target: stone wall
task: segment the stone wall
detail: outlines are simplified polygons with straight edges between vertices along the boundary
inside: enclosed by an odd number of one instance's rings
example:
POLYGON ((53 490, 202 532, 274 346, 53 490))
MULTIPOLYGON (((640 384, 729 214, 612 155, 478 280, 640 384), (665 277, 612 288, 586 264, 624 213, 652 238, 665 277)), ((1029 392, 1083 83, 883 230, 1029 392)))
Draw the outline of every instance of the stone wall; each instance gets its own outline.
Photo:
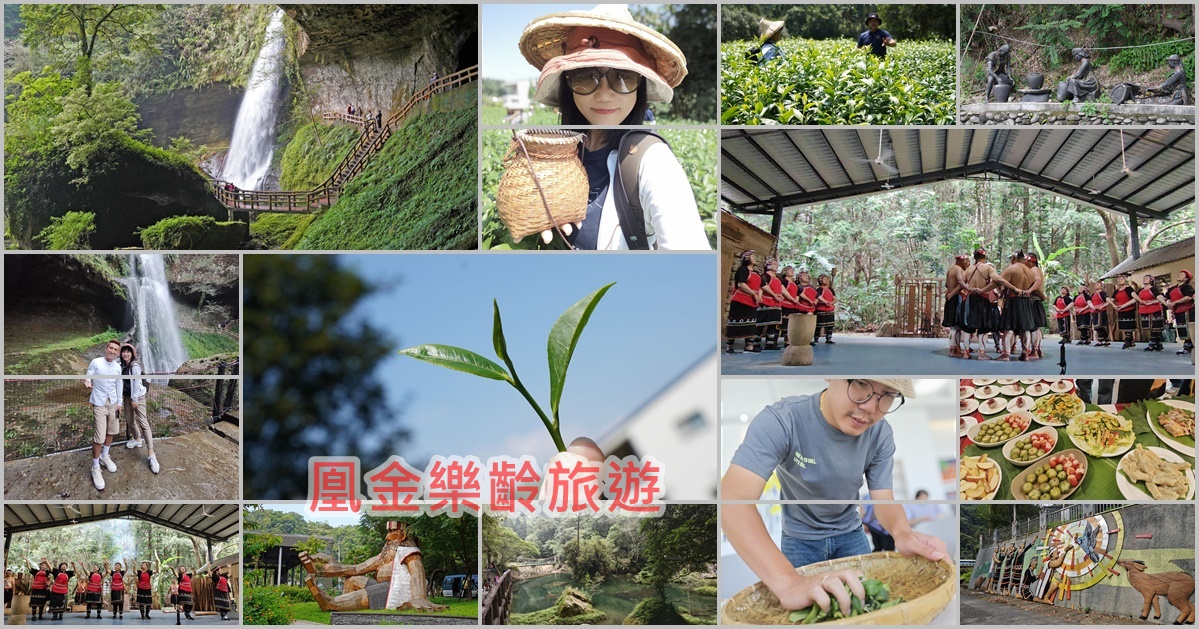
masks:
POLYGON ((1195 121, 1195 106, 1187 106, 1093 103, 1080 104, 1051 102, 1045 103, 1007 102, 1009 103, 971 104, 963 105, 959 111, 959 123, 974 125, 1159 125, 1193 125, 1195 121))

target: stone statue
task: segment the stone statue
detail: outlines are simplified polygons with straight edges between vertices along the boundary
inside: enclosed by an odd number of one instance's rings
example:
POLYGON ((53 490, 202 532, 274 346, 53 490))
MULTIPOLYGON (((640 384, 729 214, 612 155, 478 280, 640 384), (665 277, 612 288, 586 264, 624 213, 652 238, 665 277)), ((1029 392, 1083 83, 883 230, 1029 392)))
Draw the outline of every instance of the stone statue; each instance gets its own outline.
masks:
POLYGON ((1179 610, 1179 616, 1173 624, 1193 624, 1195 617, 1195 606, 1189 601, 1195 589, 1195 580, 1193 576, 1180 571, 1154 574, 1145 574, 1146 566, 1142 561, 1122 559, 1115 562, 1125 569, 1129 582, 1145 598, 1140 620, 1146 620, 1151 606, 1155 614, 1155 620, 1162 617, 1158 596, 1166 596, 1169 602, 1179 610))
POLYGON ((1100 88, 1095 78, 1090 76, 1092 66, 1089 53, 1081 48, 1075 48, 1072 52, 1074 59, 1081 62, 1077 71, 1063 82, 1059 84, 1059 101, 1072 100, 1080 102, 1087 102, 1095 100, 1100 95, 1100 88))
POLYGON ((433 604, 427 597, 425 572, 417 538, 408 536, 404 523, 393 521, 387 523, 387 535, 381 552, 364 562, 354 565, 344 565, 334 561, 330 555, 323 553, 310 556, 305 551, 299 554, 300 561, 309 575, 306 583, 323 611, 353 611, 367 609, 422 610, 432 612, 446 611, 448 606, 433 604), (318 587, 315 581, 316 576, 329 577, 346 577, 342 595, 331 598, 318 587), (374 580, 364 576, 370 573, 376 574, 374 580))
POLYGON ((1014 83, 1010 76, 1009 58, 1010 46, 1004 43, 999 49, 988 54, 985 61, 986 65, 987 83, 986 87, 985 102, 991 101, 993 87, 997 85, 1013 85, 1014 83))
POLYGON ((1187 79, 1186 72, 1179 55, 1174 54, 1167 58, 1167 66, 1173 70, 1169 78, 1161 85, 1152 89, 1160 95, 1171 99, 1165 104, 1176 105, 1193 105, 1192 94, 1187 79))

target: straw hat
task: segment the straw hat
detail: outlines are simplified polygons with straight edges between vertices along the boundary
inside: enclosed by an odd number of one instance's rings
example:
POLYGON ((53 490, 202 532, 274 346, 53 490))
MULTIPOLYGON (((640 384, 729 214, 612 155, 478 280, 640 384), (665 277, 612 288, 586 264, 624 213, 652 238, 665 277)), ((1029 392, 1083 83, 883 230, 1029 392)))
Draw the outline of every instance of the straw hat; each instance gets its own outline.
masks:
POLYGON ((600 5, 589 11, 571 11, 549 14, 531 22, 522 33, 518 45, 524 57, 541 72, 533 100, 552 106, 557 106, 562 72, 585 67, 605 67, 635 71, 646 78, 647 101, 670 102, 673 96, 673 88, 679 85, 687 74, 686 59, 680 49, 666 37, 649 27, 634 20, 625 5, 600 5))
POLYGON ((773 21, 762 18, 758 24, 760 32, 759 40, 763 42, 768 40, 785 27, 785 21, 773 21))

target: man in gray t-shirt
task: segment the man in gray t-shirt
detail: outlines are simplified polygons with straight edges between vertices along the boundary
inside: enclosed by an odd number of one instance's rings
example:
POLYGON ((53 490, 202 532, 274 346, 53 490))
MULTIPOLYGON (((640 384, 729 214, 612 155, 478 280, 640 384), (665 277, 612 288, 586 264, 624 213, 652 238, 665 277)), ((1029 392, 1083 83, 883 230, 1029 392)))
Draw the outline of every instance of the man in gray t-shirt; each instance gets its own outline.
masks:
MULTIPOLYGON (((883 420, 885 414, 900 407, 905 397, 915 397, 911 379, 871 380, 829 380, 829 387, 819 395, 789 397, 767 407, 751 422, 745 440, 736 451, 721 486, 722 500, 758 500, 772 472, 777 474, 783 499, 797 501, 826 500, 855 501, 865 478, 872 500, 893 500, 892 469, 895 449, 891 426, 883 420)), ((858 570, 847 570, 822 574, 820 579, 799 576, 793 569, 802 565, 871 552, 856 505, 848 502, 840 504, 785 504, 782 549, 774 545, 754 504, 727 505, 722 509, 723 529, 737 552, 788 609, 801 609, 814 603, 827 610, 831 594, 844 609, 850 604, 849 591, 864 598, 858 570)), ((896 550, 907 555, 920 555, 936 562, 948 556, 945 545, 937 538, 912 531, 901 504, 875 504, 875 516, 895 540, 896 550)))

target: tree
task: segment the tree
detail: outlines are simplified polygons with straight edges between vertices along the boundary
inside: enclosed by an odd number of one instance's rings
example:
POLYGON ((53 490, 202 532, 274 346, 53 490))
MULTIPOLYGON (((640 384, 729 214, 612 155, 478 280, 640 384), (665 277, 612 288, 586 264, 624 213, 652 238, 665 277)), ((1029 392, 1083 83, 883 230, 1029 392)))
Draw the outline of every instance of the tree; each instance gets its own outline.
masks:
POLYGON ((31 47, 46 46, 75 47, 77 51, 74 62, 77 82, 90 94, 92 87, 92 63, 99 45, 107 46, 111 52, 118 53, 125 48, 152 49, 154 44, 144 27, 148 19, 163 9, 162 5, 134 4, 91 5, 87 4, 56 4, 46 5, 22 4, 20 10, 20 17, 23 23, 22 36, 25 44, 31 47))
POLYGON ((246 415, 255 419, 245 424, 245 496, 263 499, 304 499, 308 492, 308 455, 364 456, 363 466, 369 469, 381 452, 396 453, 409 435, 395 419, 395 411, 386 400, 384 388, 373 372, 380 361, 391 353, 391 341, 380 331, 351 315, 355 307, 375 289, 340 264, 335 256, 247 256, 244 263, 244 340, 247 359, 244 372, 246 415))
POLYGON ((488 514, 483 514, 482 544, 486 567, 502 572, 512 560, 522 556, 534 556, 537 552, 537 546, 520 538, 518 534, 507 526, 510 521, 506 521, 501 517, 488 514))
POLYGON ((107 149, 128 138, 149 141, 151 131, 137 129, 140 117, 134 104, 125 95, 120 85, 115 83, 101 83, 93 89, 89 86, 76 88, 62 99, 62 110, 55 116, 51 134, 66 152, 66 162, 71 168, 81 171, 81 176, 71 182, 78 185, 87 183, 92 175, 102 173, 106 166, 112 165, 106 158, 107 149))
POLYGON ((665 587, 679 573, 687 571, 703 571, 717 562, 717 510, 715 505, 669 505, 660 517, 641 520, 641 532, 645 540, 644 552, 647 559, 647 568, 650 573, 650 581, 657 591, 659 598, 665 599, 666 594, 665 587))

